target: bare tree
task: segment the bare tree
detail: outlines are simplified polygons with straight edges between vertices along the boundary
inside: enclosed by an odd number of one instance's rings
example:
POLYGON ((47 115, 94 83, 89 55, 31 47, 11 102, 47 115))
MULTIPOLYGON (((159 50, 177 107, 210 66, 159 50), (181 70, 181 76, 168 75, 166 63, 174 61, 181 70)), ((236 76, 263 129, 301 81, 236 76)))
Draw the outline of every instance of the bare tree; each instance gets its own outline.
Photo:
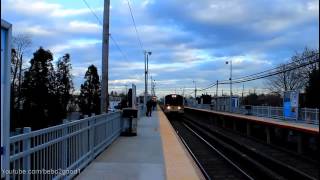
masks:
POLYGON ((287 71, 285 71, 291 67, 297 66, 308 63, 309 62, 314 61, 314 58, 319 58, 319 50, 311 50, 307 48, 301 53, 296 53, 293 57, 292 55, 291 62, 288 64, 283 64, 279 65, 279 70, 284 72, 271 77, 267 79, 267 85, 272 92, 276 92, 280 93, 284 91, 293 90, 303 90, 307 84, 309 76, 309 75, 316 66, 316 64, 312 64, 295 69, 293 70, 287 71))
POLYGON ((15 108, 19 108, 21 99, 21 89, 23 69, 23 59, 25 54, 26 54, 32 43, 31 38, 29 35, 25 34, 17 34, 19 35, 13 37, 13 45, 11 63, 12 63, 11 68, 11 85, 13 96, 13 107, 15 108))

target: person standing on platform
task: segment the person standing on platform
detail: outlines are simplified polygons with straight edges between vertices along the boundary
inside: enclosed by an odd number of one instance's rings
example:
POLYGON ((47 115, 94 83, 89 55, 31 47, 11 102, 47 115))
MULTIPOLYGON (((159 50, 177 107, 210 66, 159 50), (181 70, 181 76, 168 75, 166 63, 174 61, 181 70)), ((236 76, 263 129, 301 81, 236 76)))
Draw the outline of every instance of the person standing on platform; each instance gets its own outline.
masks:
POLYGON ((156 108, 157 102, 155 101, 157 100, 152 100, 152 106, 153 112, 156 108))
POLYGON ((151 118, 152 108, 152 102, 153 101, 149 100, 146 105, 147 107, 147 109, 146 116, 150 116, 151 118))

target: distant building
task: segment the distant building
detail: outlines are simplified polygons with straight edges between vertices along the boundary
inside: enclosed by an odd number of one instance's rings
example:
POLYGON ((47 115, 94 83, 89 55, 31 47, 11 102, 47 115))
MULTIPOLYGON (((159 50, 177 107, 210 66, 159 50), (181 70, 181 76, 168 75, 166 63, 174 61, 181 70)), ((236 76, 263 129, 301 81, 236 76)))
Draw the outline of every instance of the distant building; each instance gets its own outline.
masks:
MULTIPOLYGON (((212 104, 212 108, 215 110, 222 111, 229 111, 230 109, 230 96, 221 96, 217 97, 212 97, 211 104, 212 104)), ((239 106, 239 97, 237 96, 232 96, 232 108, 238 108, 239 106)))

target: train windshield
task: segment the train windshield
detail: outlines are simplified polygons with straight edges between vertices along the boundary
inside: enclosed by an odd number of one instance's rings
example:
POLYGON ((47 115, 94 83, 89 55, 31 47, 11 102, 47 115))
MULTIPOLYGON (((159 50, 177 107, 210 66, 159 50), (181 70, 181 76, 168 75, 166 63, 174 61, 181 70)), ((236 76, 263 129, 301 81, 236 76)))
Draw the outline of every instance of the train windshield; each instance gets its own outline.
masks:
POLYGON ((166 105, 178 106, 182 106, 183 104, 183 98, 182 96, 173 94, 174 95, 168 95, 165 97, 165 101, 166 105))

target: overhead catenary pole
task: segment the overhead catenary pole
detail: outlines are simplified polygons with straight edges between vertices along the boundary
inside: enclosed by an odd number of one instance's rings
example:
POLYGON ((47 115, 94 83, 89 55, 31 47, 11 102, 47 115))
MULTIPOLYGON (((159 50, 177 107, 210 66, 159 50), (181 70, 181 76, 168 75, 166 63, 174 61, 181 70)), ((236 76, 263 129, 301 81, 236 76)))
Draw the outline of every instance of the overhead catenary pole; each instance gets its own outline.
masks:
POLYGON ((149 53, 148 51, 144 51, 145 59, 145 86, 144 101, 144 109, 146 109, 146 105, 148 92, 148 56, 152 54, 149 50, 149 53))
POLYGON ((219 81, 217 79, 216 84, 216 97, 218 97, 218 89, 219 81))
POLYGON ((230 113, 232 110, 232 60, 228 61, 226 61, 226 64, 229 64, 230 61, 230 79, 229 77, 230 84, 229 82, 230 86, 230 96, 229 109, 230 113))
POLYGON ((110 0, 104 0, 104 4, 103 21, 103 28, 102 47, 102 76, 101 95, 101 113, 109 112, 108 111, 109 102, 108 89, 108 66, 109 46, 109 18, 110 12, 110 0))
POLYGON ((144 109, 146 109, 147 94, 147 53, 145 50, 144 52, 145 58, 144 56, 145 62, 145 85, 144 100, 144 109))
POLYGON ((232 60, 230 60, 230 112, 232 112, 232 95, 233 97, 232 88, 232 60))

